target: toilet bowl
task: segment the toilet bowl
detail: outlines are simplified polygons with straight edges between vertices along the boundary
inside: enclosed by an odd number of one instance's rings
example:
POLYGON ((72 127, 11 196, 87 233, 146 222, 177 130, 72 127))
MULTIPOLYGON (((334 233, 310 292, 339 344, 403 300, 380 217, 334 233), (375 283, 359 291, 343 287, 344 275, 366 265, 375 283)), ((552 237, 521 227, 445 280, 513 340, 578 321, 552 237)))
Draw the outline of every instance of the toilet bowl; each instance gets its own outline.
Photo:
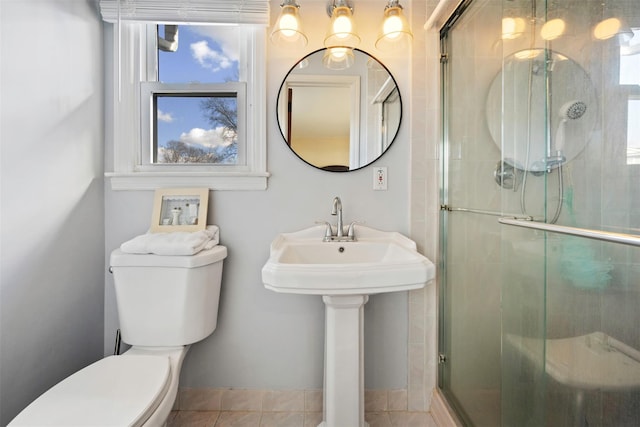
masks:
POLYGON ((113 273, 122 340, 132 347, 122 355, 106 357, 77 372, 51 388, 34 401, 12 420, 9 427, 26 426, 131 426, 156 427, 164 425, 176 399, 181 367, 190 345, 209 336, 216 329, 223 259, 227 256, 226 246, 216 246, 192 256, 169 256, 126 254, 118 249, 111 253, 111 269, 113 273))

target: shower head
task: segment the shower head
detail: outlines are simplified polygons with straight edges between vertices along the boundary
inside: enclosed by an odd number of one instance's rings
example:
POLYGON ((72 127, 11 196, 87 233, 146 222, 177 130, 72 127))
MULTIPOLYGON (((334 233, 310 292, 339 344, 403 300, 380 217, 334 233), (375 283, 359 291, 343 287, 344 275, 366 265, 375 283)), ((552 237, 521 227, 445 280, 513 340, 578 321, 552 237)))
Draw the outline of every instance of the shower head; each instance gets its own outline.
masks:
POLYGON ((578 100, 574 100, 566 103, 560 108, 559 113, 560 116, 564 121, 569 120, 575 120, 581 118, 585 114, 587 107, 586 103, 578 100))
POLYGON ((561 154, 564 149, 565 137, 565 125, 568 120, 578 120, 584 115, 587 109, 587 105, 585 102, 578 100, 573 100, 566 103, 560 108, 559 113, 561 120, 558 126, 556 133, 555 147, 557 152, 561 154))

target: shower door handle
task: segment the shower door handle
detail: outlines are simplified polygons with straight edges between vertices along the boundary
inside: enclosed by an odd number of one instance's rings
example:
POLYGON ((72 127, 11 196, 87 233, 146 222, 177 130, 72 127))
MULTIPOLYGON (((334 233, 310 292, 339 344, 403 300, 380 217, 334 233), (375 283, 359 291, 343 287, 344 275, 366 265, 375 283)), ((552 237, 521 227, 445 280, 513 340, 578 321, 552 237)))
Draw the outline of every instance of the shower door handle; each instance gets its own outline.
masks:
POLYGON ((623 244, 640 247, 640 236, 631 234, 610 232, 604 231, 551 224, 534 221, 520 219, 501 217, 498 221, 502 224, 533 229, 538 230, 586 238, 613 243, 623 244))

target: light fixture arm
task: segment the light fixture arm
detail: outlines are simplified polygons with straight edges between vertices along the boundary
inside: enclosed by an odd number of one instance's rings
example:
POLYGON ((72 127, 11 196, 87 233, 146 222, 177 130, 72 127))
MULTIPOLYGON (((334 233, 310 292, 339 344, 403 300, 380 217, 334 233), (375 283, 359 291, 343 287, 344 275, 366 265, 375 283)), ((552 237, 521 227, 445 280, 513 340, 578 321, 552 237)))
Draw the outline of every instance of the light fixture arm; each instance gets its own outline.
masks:
POLYGON ((389 0, 387 5, 385 6, 385 10, 395 7, 397 7, 401 9, 403 9, 402 5, 400 5, 400 1, 398 0, 389 0))
POLYGON ((285 6, 292 6, 298 8, 296 9, 300 9, 300 5, 299 4, 298 5, 296 0, 283 0, 283 1, 280 5, 281 8, 285 6))
POLYGON ((328 0, 326 8, 326 12, 329 17, 332 17, 333 13, 333 10, 337 7, 348 7, 352 14, 354 12, 354 8, 353 3, 351 0, 328 0))

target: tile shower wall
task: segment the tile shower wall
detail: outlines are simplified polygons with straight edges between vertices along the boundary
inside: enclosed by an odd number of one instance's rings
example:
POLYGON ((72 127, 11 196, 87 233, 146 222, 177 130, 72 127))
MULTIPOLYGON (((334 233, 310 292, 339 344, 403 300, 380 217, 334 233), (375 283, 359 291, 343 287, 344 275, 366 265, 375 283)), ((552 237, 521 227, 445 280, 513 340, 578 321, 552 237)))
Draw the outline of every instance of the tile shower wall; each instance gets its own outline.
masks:
MULTIPOLYGON (((410 236, 417 244, 420 251, 437 265, 439 186, 439 173, 438 152, 440 133, 439 35, 436 30, 422 30, 427 17, 431 15, 437 4, 438 0, 428 0, 418 6, 415 2, 412 26, 414 30, 412 73, 412 95, 410 99, 410 108, 417 113, 412 116, 411 131, 410 225, 411 229, 410 236)), ((408 407, 410 411, 428 411, 431 406, 431 396, 436 387, 437 365, 437 302, 438 272, 435 281, 422 290, 411 291, 409 298, 409 360, 408 407)))

